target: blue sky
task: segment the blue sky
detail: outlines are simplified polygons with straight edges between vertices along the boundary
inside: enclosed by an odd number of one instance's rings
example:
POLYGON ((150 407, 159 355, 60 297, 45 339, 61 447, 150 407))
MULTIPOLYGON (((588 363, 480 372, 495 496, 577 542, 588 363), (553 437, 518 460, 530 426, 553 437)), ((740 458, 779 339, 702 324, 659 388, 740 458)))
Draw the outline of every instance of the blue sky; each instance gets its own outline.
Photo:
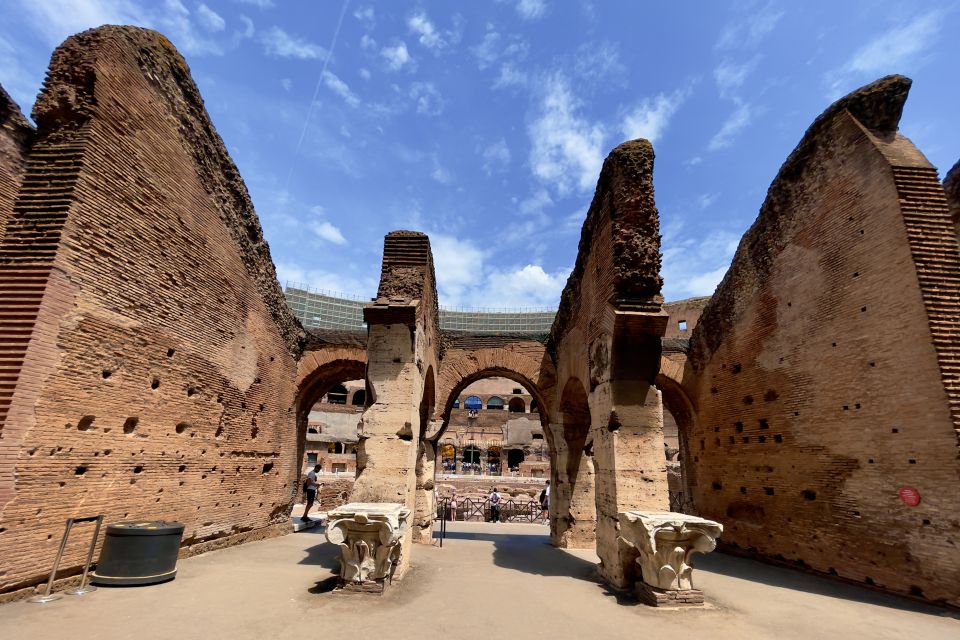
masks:
POLYGON ((699 2, 675 3, 527 0, 453 2, 246 0, 7 0, 0 9, 0 81, 28 113, 40 86, 51 50, 69 34, 104 23, 137 24, 162 30, 187 58, 213 121, 248 185, 281 278, 366 298, 375 293, 384 234, 394 229, 418 229, 431 234, 442 304, 493 308, 554 307, 575 259, 580 230, 604 156, 618 143, 636 137, 650 138, 656 150, 655 185, 663 236, 665 295, 668 300, 710 294, 723 275, 742 234, 754 220, 773 176, 812 120, 836 97, 887 73, 904 73, 915 81, 900 128, 944 174, 960 156, 960 132, 954 119, 960 95, 955 62, 960 58, 960 7, 957 2, 699 2))

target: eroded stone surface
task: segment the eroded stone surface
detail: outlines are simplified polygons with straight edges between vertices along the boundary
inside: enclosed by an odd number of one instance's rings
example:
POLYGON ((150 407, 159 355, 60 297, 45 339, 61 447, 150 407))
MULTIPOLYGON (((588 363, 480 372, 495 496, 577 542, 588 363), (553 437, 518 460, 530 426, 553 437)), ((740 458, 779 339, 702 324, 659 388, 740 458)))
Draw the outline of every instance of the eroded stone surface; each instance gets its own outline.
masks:
POLYGON ((400 503, 360 503, 352 502, 329 512, 326 536, 328 541, 339 546, 341 550, 340 581, 342 585, 364 585, 373 583, 383 586, 385 580, 391 579, 400 565, 404 548, 403 544, 409 523, 410 510, 400 503))
POLYGON ((724 529, 719 523, 683 513, 629 511, 620 514, 621 538, 629 545, 639 551, 637 562, 642 570, 642 579, 648 585, 664 591, 693 590, 691 555, 696 552, 707 553, 715 549, 716 541, 724 529))

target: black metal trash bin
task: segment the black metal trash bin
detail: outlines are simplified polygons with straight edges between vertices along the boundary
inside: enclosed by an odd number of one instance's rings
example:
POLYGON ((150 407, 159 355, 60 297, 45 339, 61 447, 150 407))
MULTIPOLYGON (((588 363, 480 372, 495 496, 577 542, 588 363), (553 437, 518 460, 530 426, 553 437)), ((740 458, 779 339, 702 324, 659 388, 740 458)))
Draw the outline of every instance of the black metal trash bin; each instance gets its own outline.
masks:
POLYGON ((93 583, 101 585, 125 586, 154 584, 174 579, 176 572, 176 566, 184 525, 178 522, 158 521, 123 521, 107 525, 105 536, 96 570, 90 578, 93 583))

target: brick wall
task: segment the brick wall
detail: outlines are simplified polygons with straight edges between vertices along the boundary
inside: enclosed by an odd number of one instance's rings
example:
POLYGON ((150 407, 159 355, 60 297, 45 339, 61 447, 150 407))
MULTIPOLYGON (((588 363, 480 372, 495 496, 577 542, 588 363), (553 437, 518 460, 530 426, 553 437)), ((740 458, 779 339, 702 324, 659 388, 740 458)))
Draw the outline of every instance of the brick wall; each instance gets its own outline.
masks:
POLYGON ((960 161, 958 161, 947 174, 943 184, 951 211, 951 214, 957 235, 960 237, 960 161))
POLYGON ((842 100, 817 120, 774 181, 759 217, 742 242, 731 267, 702 316, 691 341, 689 376, 683 380, 700 412, 686 440, 685 466, 700 514, 724 523, 723 544, 891 590, 959 604, 960 565, 954 544, 960 538, 955 400, 959 270, 957 252, 949 250, 951 230, 944 195, 929 164, 908 140, 895 132, 910 81, 896 77, 877 82, 842 100), (916 488, 923 500, 911 508, 897 494, 901 488, 916 488))
POLYGON ((16 104, 1 86, 0 88, 0 238, 2 238, 8 219, 12 214, 14 201, 22 178, 33 135, 33 128, 25 118, 16 104))
MULTIPOLYGON (((108 522, 126 518, 183 521, 187 545, 255 533, 286 521, 299 479, 293 407, 299 327, 287 310, 246 189, 207 117, 183 59, 160 34, 133 28, 106 27, 72 37, 54 53, 45 87, 35 110, 39 130, 25 182, 49 185, 49 197, 22 192, 12 224, 42 224, 45 231, 35 242, 0 244, 0 270, 45 274, 36 317, 0 447, 0 548, 0 591, 37 583, 49 569, 66 517, 105 513, 108 522)), ((68 571, 81 561, 85 535, 78 533, 63 562, 68 571)))
POLYGON ((669 318, 664 338, 689 338, 697 324, 704 308, 710 299, 709 297, 695 297, 677 301, 664 303, 663 308, 664 312, 668 314, 669 318))

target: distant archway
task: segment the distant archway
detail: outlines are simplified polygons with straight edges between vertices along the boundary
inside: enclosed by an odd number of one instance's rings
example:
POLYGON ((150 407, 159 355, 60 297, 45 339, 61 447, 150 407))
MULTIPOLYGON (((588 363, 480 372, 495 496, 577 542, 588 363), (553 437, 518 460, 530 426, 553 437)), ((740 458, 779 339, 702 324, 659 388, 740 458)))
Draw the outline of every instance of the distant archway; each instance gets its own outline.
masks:
POLYGON ((557 453, 557 465, 552 471, 554 488, 551 494, 551 518, 556 520, 556 528, 551 532, 554 545, 567 548, 591 548, 595 543, 596 517, 595 484, 592 444, 590 437, 591 420, 587 392, 582 382, 576 378, 569 378, 564 387, 560 403, 561 433, 554 436, 557 453))
POLYGON ((487 410, 503 410, 505 406, 505 403, 503 399, 494 395, 493 397, 489 398, 487 402, 487 410))
POLYGON ((352 397, 351 401, 351 405, 356 406, 365 406, 366 397, 366 393, 364 389, 360 389, 355 391, 352 397))
POLYGON ((514 413, 526 413, 526 405, 523 399, 518 397, 515 397, 509 400, 508 406, 509 412, 514 413))

